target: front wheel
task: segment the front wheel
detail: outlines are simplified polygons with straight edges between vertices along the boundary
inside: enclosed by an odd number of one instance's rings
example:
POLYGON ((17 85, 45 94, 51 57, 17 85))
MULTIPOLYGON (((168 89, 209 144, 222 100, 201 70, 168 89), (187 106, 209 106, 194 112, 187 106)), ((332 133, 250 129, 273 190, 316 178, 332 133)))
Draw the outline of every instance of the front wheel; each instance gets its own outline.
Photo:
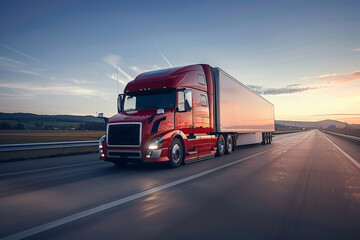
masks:
POLYGON ((169 165, 171 168, 175 168, 179 167, 182 163, 184 159, 184 155, 183 146, 182 142, 177 138, 175 138, 172 142, 170 150, 170 158, 169 165))

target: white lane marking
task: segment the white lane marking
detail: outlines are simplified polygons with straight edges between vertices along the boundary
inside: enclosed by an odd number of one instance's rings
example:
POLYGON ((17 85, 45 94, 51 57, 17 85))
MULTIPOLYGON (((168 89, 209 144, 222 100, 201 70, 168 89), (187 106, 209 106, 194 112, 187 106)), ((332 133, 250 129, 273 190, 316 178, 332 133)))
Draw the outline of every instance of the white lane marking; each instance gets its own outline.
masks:
POLYGON ((39 233, 58 227, 63 225, 86 217, 123 204, 137 199, 169 188, 198 178, 203 176, 220 170, 231 166, 245 161, 268 152, 272 151, 281 147, 287 144, 287 143, 280 145, 275 147, 261 152, 235 161, 218 167, 195 174, 191 176, 187 177, 156 187, 120 199, 85 210, 78 213, 49 222, 14 234, 0 239, 1 240, 16 240, 32 236, 39 233))
POLYGON ((360 163, 357 161, 352 157, 344 151, 334 143, 328 138, 323 134, 324 137, 335 147, 344 155, 359 168, 360 168, 360 163))
POLYGON ((44 171, 56 169, 66 168, 69 167, 78 166, 97 163, 101 163, 104 161, 100 161, 100 160, 98 161, 93 161, 81 163, 75 164, 66 165, 62 166, 53 167, 38 169, 32 170, 28 170, 17 172, 8 173, 0 174, 0 177, 7 176, 18 175, 20 174, 31 173, 44 171))

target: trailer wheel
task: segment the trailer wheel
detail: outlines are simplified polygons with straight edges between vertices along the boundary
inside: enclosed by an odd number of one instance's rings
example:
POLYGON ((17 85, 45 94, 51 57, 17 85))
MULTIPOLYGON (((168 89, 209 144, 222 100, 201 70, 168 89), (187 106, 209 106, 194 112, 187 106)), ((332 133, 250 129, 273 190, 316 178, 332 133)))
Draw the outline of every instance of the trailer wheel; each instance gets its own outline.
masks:
POLYGON ((225 140, 223 136, 223 135, 220 134, 218 137, 217 146, 217 156, 223 156, 225 152, 225 140))
POLYGON ((170 156, 169 167, 171 168, 175 168, 179 167, 182 163, 184 159, 184 155, 183 146, 182 142, 177 138, 175 138, 172 142, 170 150, 170 156))
POLYGON ((272 135, 273 134, 269 133, 269 144, 273 143, 272 142, 272 135))
POLYGON ((262 140, 261 144, 264 145, 266 144, 266 133, 262 133, 262 140))
POLYGON ((233 140, 231 135, 229 133, 226 137, 226 144, 225 153, 227 154, 231 154, 233 150, 233 140))

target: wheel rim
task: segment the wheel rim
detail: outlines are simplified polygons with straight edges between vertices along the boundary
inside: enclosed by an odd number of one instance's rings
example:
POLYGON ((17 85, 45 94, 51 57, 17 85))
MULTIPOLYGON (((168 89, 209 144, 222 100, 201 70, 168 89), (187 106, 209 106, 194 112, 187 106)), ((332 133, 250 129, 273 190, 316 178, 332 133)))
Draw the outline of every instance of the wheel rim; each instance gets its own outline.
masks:
POLYGON ((232 148, 232 143, 231 139, 228 139, 228 150, 230 150, 231 152, 232 148))
POLYGON ((172 149, 172 159, 174 163, 178 163, 181 159, 181 149, 179 145, 177 144, 175 144, 172 149))
POLYGON ((224 143, 222 139, 219 141, 219 146, 220 152, 223 152, 224 150, 224 143))

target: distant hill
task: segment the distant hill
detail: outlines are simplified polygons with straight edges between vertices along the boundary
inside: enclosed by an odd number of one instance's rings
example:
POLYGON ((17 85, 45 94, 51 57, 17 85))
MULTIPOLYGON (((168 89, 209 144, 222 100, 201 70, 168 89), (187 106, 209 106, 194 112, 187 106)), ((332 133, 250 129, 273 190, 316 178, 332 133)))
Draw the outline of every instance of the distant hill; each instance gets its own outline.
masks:
POLYGON ((105 125, 104 120, 93 116, 85 116, 63 115, 40 115, 29 113, 0 113, 0 129, 5 130, 13 129, 18 130, 56 130, 60 129, 67 130, 71 129, 72 130, 105 130, 105 125))
POLYGON ((360 124, 351 124, 349 125, 343 122, 335 120, 331 120, 327 119, 329 120, 324 120, 316 122, 298 121, 277 120, 275 120, 275 123, 280 126, 286 127, 299 128, 320 128, 324 129, 331 128, 344 128, 348 127, 353 128, 360 128, 360 124))
MULTIPOLYGON (((58 115, 41 115, 29 113, 0 113, 0 130, 7 130, 11 129, 16 130, 83 130, 105 130, 105 125, 104 120, 93 116, 58 115)), ((321 128, 325 129, 329 128, 343 128, 348 127, 346 123, 334 120, 325 120, 316 122, 298 121, 275 120, 275 127, 277 130, 300 129, 307 128, 305 129, 321 128)), ((360 124, 353 124, 348 126, 351 128, 360 128, 360 124)))

